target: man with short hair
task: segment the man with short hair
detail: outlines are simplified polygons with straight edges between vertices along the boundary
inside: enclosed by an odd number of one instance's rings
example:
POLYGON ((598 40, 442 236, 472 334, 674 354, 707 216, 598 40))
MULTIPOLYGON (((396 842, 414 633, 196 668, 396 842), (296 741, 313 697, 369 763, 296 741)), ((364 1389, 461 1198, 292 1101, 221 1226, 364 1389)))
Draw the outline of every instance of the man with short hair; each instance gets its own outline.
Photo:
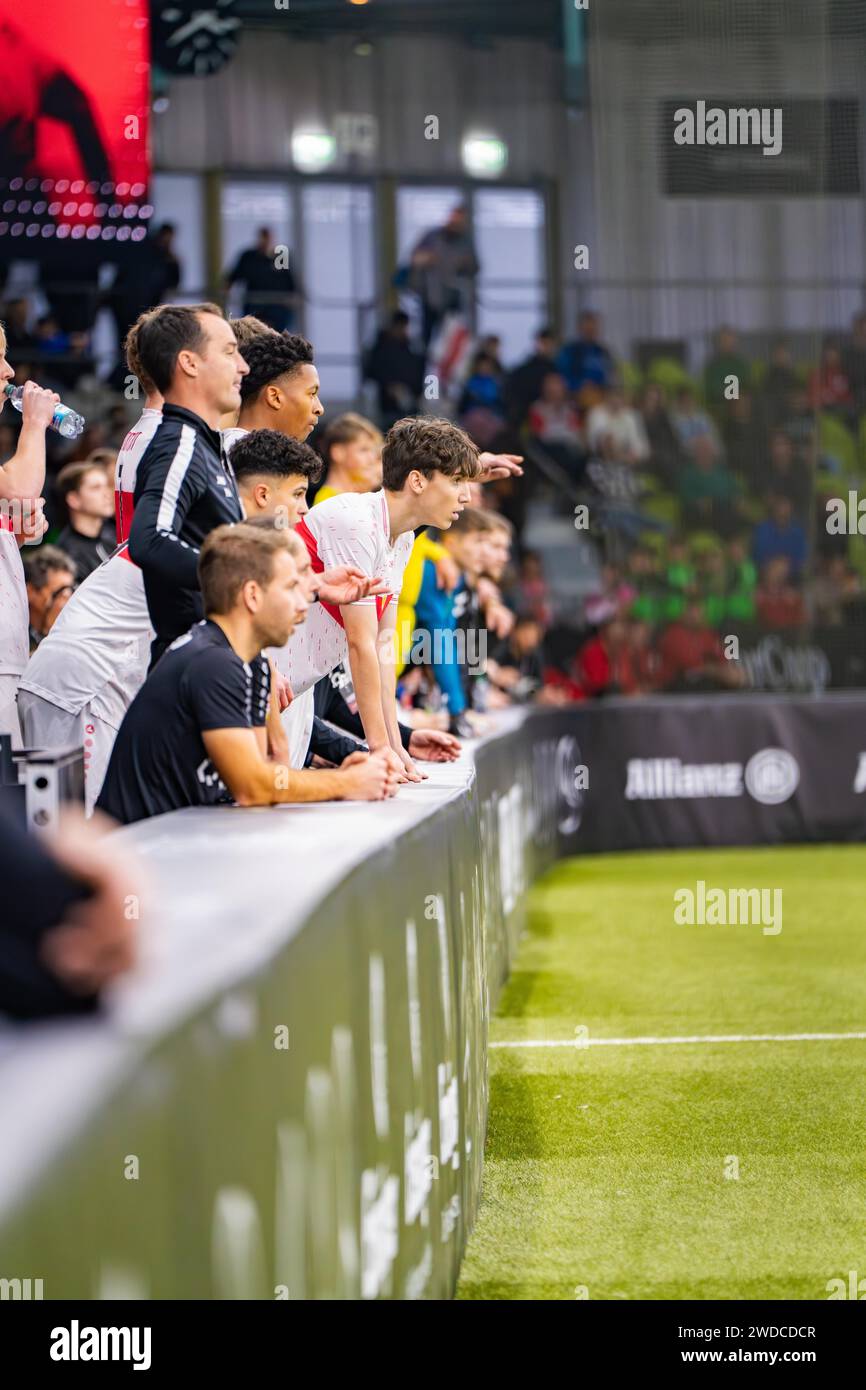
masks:
POLYGON ((37 646, 51 629, 73 592, 76 576, 75 565, 68 555, 56 546, 44 545, 24 556, 24 569, 29 612, 30 637, 32 646, 37 646))
POLYGON ((75 563, 79 581, 83 580, 109 558, 116 545, 115 527, 112 520, 115 510, 115 501, 105 469, 101 465, 85 462, 67 464, 60 472, 56 481, 56 489, 66 506, 68 514, 67 524, 58 535, 57 544, 67 552, 75 563))
MULTIPOLYGON (((275 430, 303 441, 311 434, 324 410, 320 397, 320 384, 311 343, 299 335, 287 332, 279 333, 266 329, 251 336, 244 330, 244 356, 248 369, 240 388, 240 409, 236 427, 224 430, 224 443, 229 449, 242 432, 261 428, 275 430)), ((247 318, 240 323, 256 322, 247 318)))
POLYGON ((141 567, 155 639, 150 651, 153 665, 173 640, 203 616, 196 572, 199 549, 206 536, 219 525, 241 521, 242 510, 234 477, 224 458, 218 428, 221 417, 240 408, 240 384, 248 370, 231 327, 217 305, 207 304, 195 306, 165 306, 140 327, 137 350, 146 372, 164 398, 162 421, 138 467, 134 496, 134 512, 129 538, 129 557, 141 567))
POLYGON ((398 780, 385 755, 355 754, 334 772, 302 772, 268 760, 265 727, 269 694, 269 664, 261 653, 267 645, 284 645, 308 607, 302 574, 310 561, 294 533, 267 521, 217 527, 204 541, 198 562, 202 601, 207 618, 171 644, 129 708, 115 745, 97 806, 124 824, 189 806, 214 805, 231 799, 241 806, 334 800, 380 800, 394 793, 398 780))
POLYGON ((286 255, 286 265, 277 265, 277 250, 271 229, 265 226, 258 228, 256 244, 243 250, 226 276, 225 282, 226 290, 239 281, 244 284, 244 314, 257 316, 278 332, 292 328, 297 291, 297 282, 286 255))

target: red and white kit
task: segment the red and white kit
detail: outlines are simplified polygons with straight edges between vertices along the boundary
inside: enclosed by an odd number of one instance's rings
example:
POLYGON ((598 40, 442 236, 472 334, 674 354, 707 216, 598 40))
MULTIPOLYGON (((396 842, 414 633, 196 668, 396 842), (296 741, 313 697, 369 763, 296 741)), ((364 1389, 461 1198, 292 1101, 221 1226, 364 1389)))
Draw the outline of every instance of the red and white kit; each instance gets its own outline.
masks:
MULTIPOLYGON (((315 572, 346 564, 354 565, 367 576, 381 578, 387 586, 387 593, 358 600, 361 606, 375 606, 380 620, 390 602, 396 604, 415 537, 411 531, 401 534, 392 545, 385 493, 381 492, 360 494, 344 493, 317 504, 295 529, 306 544, 315 572)), ((286 646, 270 653, 278 669, 287 677, 296 697, 348 658, 348 645, 339 609, 320 602, 310 606, 304 623, 296 629, 286 646)))

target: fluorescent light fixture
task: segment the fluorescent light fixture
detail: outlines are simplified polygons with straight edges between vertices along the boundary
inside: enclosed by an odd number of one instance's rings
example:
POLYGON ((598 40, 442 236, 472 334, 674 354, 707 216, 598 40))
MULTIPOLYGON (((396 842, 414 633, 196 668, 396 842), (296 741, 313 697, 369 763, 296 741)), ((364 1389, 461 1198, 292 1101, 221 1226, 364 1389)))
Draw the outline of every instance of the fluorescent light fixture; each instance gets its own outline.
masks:
POLYGON ((469 175, 476 178, 494 178, 501 174, 507 165, 508 155, 507 145, 495 136, 475 133, 465 136, 462 145, 462 160, 464 168, 469 175))
POLYGON ((332 135, 322 130, 300 129, 293 133, 291 142, 292 156, 295 166, 304 173, 319 173, 333 163, 336 156, 336 140, 332 135))

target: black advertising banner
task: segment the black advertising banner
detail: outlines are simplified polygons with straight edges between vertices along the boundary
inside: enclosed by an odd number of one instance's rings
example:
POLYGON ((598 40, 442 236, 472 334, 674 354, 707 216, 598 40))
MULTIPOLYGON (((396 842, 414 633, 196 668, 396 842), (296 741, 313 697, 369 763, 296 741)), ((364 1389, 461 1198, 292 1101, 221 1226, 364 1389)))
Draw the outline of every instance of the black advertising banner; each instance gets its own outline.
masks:
POLYGON ((755 696, 677 697, 648 701, 615 700, 582 707, 574 716, 574 730, 586 770, 577 847, 582 852, 673 847, 773 844, 786 842, 857 841, 866 838, 866 696, 851 693, 812 698, 755 696))
POLYGON ((659 131, 662 192, 668 196, 708 197, 854 195, 860 193, 859 104, 856 99, 778 98, 754 95, 746 96, 676 98, 659 103, 659 131))

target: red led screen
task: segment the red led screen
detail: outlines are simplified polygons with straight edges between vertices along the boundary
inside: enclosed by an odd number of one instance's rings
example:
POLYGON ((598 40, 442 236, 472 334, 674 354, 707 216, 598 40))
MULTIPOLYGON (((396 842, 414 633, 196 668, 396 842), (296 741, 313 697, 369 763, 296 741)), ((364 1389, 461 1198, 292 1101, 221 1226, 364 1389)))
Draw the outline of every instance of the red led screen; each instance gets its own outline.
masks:
POLYGON ((22 239, 133 241, 144 237, 151 210, 147 202, 149 175, 149 45, 147 0, 86 0, 78 5, 66 0, 41 0, 29 7, 20 0, 0 0, 0 237, 22 239))

